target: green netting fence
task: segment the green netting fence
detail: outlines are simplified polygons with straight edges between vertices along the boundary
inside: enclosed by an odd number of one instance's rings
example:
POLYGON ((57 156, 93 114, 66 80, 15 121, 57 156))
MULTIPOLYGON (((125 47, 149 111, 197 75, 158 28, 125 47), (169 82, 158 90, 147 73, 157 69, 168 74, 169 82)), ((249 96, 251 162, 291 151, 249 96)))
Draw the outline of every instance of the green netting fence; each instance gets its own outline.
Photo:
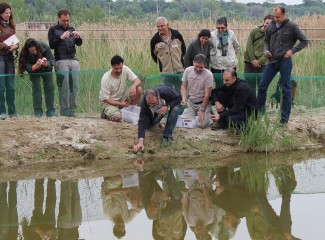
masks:
MULTIPOLYGON (((107 70, 80 70, 80 76, 78 96, 78 107, 77 114, 98 114, 101 109, 99 98, 100 83, 103 75, 107 70)), ((325 76, 292 76, 292 80, 294 80, 296 85, 296 92, 294 102, 295 106, 302 105, 308 108, 319 108, 325 106, 325 76)), ((15 101, 17 113, 19 115, 33 115, 32 94, 32 85, 29 74, 21 75, 16 74, 15 77, 16 100, 15 101)), ((143 76, 138 73, 136 73, 141 80, 142 81, 143 89, 149 89, 158 85, 162 85, 163 83, 160 75, 143 76)), ((272 96, 276 92, 276 88, 279 77, 278 75, 272 82, 268 91, 268 97, 267 101, 271 106, 272 96)), ((56 82, 56 72, 46 73, 52 75, 55 91, 55 105, 57 112, 59 112, 58 95, 58 90, 56 82)), ((250 75, 239 73, 237 77, 244 79, 249 77, 251 79, 256 79, 256 75, 252 74, 250 75)), ((47 110, 45 108, 44 93, 43 96, 43 110, 47 110)), ((215 74, 214 77, 218 79, 221 75, 215 74)), ((4 75, 0 75, 0 80, 3 81, 4 75)), ((39 74, 35 74, 35 76, 39 76, 39 74)), ((177 75, 177 77, 181 77, 181 75, 177 75)))

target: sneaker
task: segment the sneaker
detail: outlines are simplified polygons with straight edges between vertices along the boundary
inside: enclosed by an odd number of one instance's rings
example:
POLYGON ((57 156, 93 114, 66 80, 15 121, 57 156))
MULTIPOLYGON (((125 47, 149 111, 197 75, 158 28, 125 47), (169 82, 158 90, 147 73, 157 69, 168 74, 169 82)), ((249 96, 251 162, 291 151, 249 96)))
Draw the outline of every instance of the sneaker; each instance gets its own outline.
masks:
POLYGON ((219 122, 215 122, 211 124, 210 127, 211 130, 216 130, 227 129, 227 126, 224 124, 219 122))
POLYGON ((4 113, 3 112, 0 116, 0 120, 5 120, 7 117, 8 116, 4 113))
POLYGON ((286 120, 282 119, 281 119, 279 124, 279 128, 284 128, 288 122, 286 120))
POLYGON ((54 111, 50 111, 45 115, 48 117, 56 117, 57 115, 58 114, 54 111))

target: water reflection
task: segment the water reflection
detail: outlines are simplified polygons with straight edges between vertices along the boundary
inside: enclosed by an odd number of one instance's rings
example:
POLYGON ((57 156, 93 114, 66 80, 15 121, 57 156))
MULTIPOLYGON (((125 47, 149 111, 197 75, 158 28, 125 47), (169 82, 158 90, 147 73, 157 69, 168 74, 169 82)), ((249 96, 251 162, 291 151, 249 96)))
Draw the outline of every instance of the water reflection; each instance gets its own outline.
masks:
MULTIPOLYGON (((302 230, 292 226, 297 222, 305 221, 303 227, 307 229, 315 225, 307 219, 292 217, 292 210, 295 214, 303 209, 291 208, 292 203, 297 199, 293 197, 301 190, 297 184, 295 169, 300 169, 291 165, 272 165, 265 161, 255 161, 242 162, 231 166, 184 169, 165 164, 156 168, 150 168, 142 161, 136 161, 134 172, 85 180, 73 181, 62 181, 50 178, 42 179, 5 182, 0 183, 0 240, 33 239, 51 240, 106 239, 139 239, 172 240, 217 239, 221 240, 230 239, 253 239, 292 240, 302 238, 301 234, 302 230), (279 210, 274 206, 275 197, 280 204, 279 210), (271 193, 276 191, 277 195, 271 193)), ((317 232, 310 239, 322 239, 323 234, 317 232)), ((305 174, 314 169, 305 168, 305 174)), ((321 170, 316 173, 325 176, 321 170)), ((325 218, 324 213, 318 219, 325 218)), ((325 160, 321 165, 325 167, 325 160)), ((309 206, 307 201, 304 206, 309 206)), ((316 214, 317 210, 310 214, 316 214)))

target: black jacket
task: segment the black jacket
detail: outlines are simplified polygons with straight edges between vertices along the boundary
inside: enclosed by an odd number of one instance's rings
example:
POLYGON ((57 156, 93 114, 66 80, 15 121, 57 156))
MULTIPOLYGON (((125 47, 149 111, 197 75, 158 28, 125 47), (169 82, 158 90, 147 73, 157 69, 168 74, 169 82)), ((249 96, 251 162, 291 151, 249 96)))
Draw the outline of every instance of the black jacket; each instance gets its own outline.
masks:
POLYGON ((75 45, 80 46, 82 45, 82 38, 80 37, 76 40, 73 36, 63 40, 59 37, 66 31, 72 32, 76 30, 72 27, 70 26, 69 25, 67 29, 63 29, 58 23, 57 25, 53 26, 49 29, 48 34, 49 45, 51 49, 54 49, 54 53, 55 59, 56 61, 60 60, 64 60, 68 59, 72 60, 76 60, 76 59, 75 55, 76 51, 75 45))
POLYGON ((258 104, 255 92, 251 88, 244 80, 237 78, 237 79, 232 86, 228 87, 225 85, 220 86, 220 87, 213 90, 211 94, 212 104, 218 101, 218 93, 223 92, 228 98, 230 103, 227 107, 228 109, 224 111, 219 114, 221 118, 224 118, 240 112, 245 112, 250 113, 258 109, 258 104))
MULTIPOLYGON (((144 138, 145 136, 145 130, 154 123, 153 122, 153 121, 157 114, 153 115, 145 97, 143 97, 141 103, 141 108, 138 125, 138 138, 144 138)), ((158 91, 161 99, 165 100, 166 105, 171 109, 180 104, 182 99, 180 93, 179 93, 174 89, 168 86, 158 86, 154 88, 154 89, 158 91)))

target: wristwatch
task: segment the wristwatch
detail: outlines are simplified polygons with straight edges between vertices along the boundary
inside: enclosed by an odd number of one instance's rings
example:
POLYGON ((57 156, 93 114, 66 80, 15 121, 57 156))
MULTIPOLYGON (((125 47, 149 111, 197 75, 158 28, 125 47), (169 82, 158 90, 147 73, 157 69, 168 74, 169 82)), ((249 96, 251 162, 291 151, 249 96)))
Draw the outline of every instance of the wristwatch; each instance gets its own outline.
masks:
POLYGON ((200 109, 199 110, 203 112, 205 112, 205 108, 204 107, 200 107, 200 109))

